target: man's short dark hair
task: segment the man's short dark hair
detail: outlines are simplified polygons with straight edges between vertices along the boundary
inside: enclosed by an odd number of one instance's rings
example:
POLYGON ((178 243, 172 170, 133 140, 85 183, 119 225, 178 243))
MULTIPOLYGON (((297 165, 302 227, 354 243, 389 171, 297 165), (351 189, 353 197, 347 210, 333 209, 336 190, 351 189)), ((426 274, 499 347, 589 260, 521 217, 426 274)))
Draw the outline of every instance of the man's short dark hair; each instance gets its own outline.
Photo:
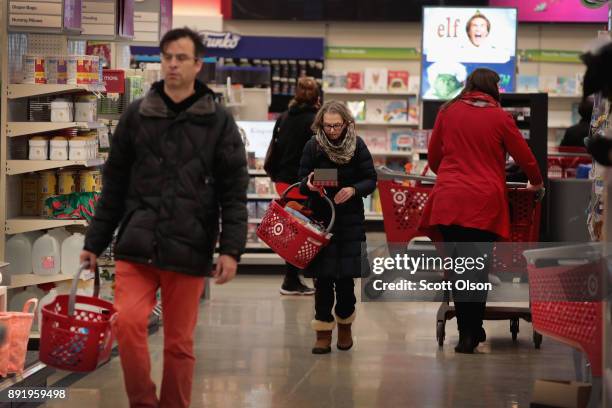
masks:
POLYGON ((170 30, 164 35, 160 42, 160 46, 159 47, 161 52, 164 52, 167 45, 171 42, 176 41, 182 38, 187 38, 191 39, 194 45, 195 55, 196 58, 202 58, 205 54, 205 47, 203 41, 203 36, 187 27, 183 27, 170 30))

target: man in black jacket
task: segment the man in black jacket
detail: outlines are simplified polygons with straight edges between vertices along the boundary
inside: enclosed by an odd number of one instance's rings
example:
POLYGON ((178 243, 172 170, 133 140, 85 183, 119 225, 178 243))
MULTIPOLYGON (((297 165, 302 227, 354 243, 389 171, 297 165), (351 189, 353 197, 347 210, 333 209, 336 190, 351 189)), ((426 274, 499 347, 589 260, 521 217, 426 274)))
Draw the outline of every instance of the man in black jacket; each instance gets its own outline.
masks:
POLYGON ((169 31, 160 42, 163 81, 156 83, 144 98, 131 104, 123 115, 113 137, 110 154, 103 171, 103 192, 87 234, 81 261, 95 267, 97 257, 110 243, 116 227, 120 225, 115 246, 116 270, 115 305, 118 312, 116 330, 125 384, 131 406, 146 407, 168 406, 189 407, 194 364, 193 335, 205 276, 216 276, 216 283, 222 284, 234 278, 239 258, 244 251, 247 228, 246 194, 248 182, 245 148, 232 116, 214 101, 212 91, 194 79, 202 66, 204 47, 198 34, 186 28, 169 31), (164 368, 160 399, 156 397, 155 385, 150 378, 150 359, 147 346, 147 322, 156 301, 155 294, 159 287, 162 294, 164 338, 164 368), (214 271, 212 260, 219 233, 219 216, 221 216, 220 254, 214 271))

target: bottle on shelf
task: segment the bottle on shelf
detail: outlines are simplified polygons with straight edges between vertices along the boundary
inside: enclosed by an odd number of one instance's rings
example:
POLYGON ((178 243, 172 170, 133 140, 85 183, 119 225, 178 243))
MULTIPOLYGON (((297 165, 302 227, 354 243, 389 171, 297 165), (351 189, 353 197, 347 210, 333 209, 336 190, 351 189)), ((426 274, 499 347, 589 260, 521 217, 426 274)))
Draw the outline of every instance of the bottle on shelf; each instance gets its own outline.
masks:
POLYGON ((74 233, 64 241, 61 247, 61 267, 62 273, 69 275, 75 275, 78 270, 80 262, 80 253, 83 248, 85 239, 84 235, 80 233, 74 233))
POLYGON ((32 244, 26 235, 22 234, 16 234, 6 242, 6 260, 9 264, 8 269, 8 275, 21 274, 27 274, 32 273, 33 269, 32 261, 32 244))
POLYGON ((58 239, 47 232, 46 234, 37 239, 34 243, 32 250, 32 269, 35 274, 43 276, 58 274, 61 269, 61 262, 60 245, 58 239))

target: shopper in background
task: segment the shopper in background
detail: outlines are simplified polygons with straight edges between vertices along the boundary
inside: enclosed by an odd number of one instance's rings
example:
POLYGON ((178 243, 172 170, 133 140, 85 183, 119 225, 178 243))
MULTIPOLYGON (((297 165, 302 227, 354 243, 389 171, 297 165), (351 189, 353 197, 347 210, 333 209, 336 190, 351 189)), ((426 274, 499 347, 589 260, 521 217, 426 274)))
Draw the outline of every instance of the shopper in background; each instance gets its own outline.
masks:
MULTIPOLYGON (((298 80, 295 97, 289 103, 288 110, 281 115, 275 125, 268 159, 267 172, 274 182, 277 193, 280 195, 291 185, 298 181, 298 171, 304 147, 313 134, 311 127, 316 114, 320 106, 320 96, 319 85, 312 77, 303 77, 298 80)), ((314 289, 307 286, 300 280, 298 268, 286 262, 286 270, 280 293, 284 295, 314 295, 314 289)), ((302 201, 307 198, 300 194, 297 189, 293 189, 287 197, 297 201, 302 201)))
POLYGON ((115 325, 125 384, 131 407, 189 407, 194 366, 193 337, 205 276, 214 276, 219 285, 234 279, 239 258, 244 251, 247 228, 246 196, 248 176, 244 144, 231 114, 214 102, 214 92, 195 79, 205 50, 200 35, 186 28, 167 31, 160 43, 163 80, 154 84, 145 97, 131 104, 122 116, 112 140, 110 155, 103 171, 103 191, 87 235, 81 261, 95 268, 97 257, 110 243, 116 227, 120 224, 115 248, 116 270, 115 305, 119 315, 115 325), (150 374, 151 366, 147 343, 148 318, 156 302, 156 291, 160 286, 163 306, 164 349, 163 376, 159 401, 150 374), (219 229, 219 214, 222 228, 216 269, 212 269, 212 260, 219 229))
POLYGON ((376 187, 376 174, 371 155, 363 140, 356 135, 354 119, 344 104, 336 101, 331 101, 324 104, 318 113, 312 127, 315 135, 305 146, 300 165, 299 176, 303 180, 299 191, 309 196, 309 206, 313 211, 314 217, 328 223, 331 217, 331 210, 327 202, 320 197, 321 188, 312 184, 313 170, 319 168, 338 169, 338 187, 326 188, 326 193, 335 202, 336 217, 332 232, 333 236, 329 245, 323 249, 308 267, 306 271, 312 274, 315 279, 315 318, 311 324, 316 333, 316 342, 312 350, 312 354, 325 354, 331 351, 332 332, 337 320, 338 326, 337 348, 341 350, 349 350, 353 344, 351 326, 356 317, 355 310, 354 278, 360 277, 369 267, 366 253, 363 247, 366 238, 364 210, 362 198, 372 193, 376 187), (334 308, 336 320, 332 313, 334 308))
MULTIPOLYGON (((500 78, 497 73, 488 69, 478 68, 468 77, 464 89, 459 96, 443 105, 438 114, 430 140, 428 152, 429 167, 437 174, 437 179, 423 211, 420 227, 426 233, 441 233, 444 241, 459 244, 446 246, 454 251, 453 255, 467 257, 481 257, 488 254, 487 259, 491 257, 492 243, 500 238, 508 238, 510 229, 509 206, 505 182, 505 155, 509 152, 526 174, 531 184, 527 187, 532 190, 543 189, 543 181, 535 158, 510 115, 500 107, 498 85, 500 78)), ((482 326, 486 299, 486 291, 475 293, 453 291, 460 339, 455 351, 463 353, 472 353, 477 344, 487 338, 482 326)), ((475 277, 481 281, 487 281, 488 265, 475 277)), ((467 272, 461 279, 468 279, 467 272)))
POLYGON ((564 136, 560 144, 561 147, 580 147, 585 148, 585 139, 589 136, 591 116, 592 115, 594 103, 592 97, 588 97, 582 99, 577 110, 580 116, 580 122, 566 129, 564 136))

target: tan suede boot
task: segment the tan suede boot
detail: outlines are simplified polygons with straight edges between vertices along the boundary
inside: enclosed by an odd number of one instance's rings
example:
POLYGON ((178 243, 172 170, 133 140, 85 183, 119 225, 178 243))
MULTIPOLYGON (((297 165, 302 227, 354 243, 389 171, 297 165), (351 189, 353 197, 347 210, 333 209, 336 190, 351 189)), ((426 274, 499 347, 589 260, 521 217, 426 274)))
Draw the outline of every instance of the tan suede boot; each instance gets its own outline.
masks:
POLYGON ((351 349, 353 345, 352 332, 352 324, 354 321, 356 316, 356 312, 353 312, 353 314, 347 318, 343 319, 337 316, 336 317, 338 324, 338 328, 337 349, 345 351, 351 349))
POLYGON ((312 354, 326 354, 331 352, 332 332, 335 326, 335 321, 331 322, 327 322, 315 320, 312 320, 311 326, 316 332, 316 341, 314 346, 312 349, 312 354))

